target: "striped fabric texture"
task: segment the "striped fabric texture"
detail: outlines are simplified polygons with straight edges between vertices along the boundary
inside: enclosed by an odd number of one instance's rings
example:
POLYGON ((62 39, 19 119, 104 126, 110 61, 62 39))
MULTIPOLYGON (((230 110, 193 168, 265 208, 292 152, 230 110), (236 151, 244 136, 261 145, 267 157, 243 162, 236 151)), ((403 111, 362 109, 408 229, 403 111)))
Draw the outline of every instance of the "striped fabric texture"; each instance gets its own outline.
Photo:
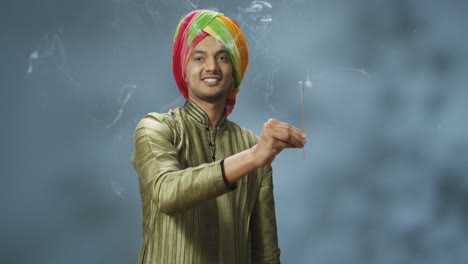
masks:
POLYGON ((232 19, 214 11, 206 10, 196 10, 185 16, 180 22, 178 26, 174 37, 173 58, 172 66, 175 80, 180 91, 184 98, 188 98, 188 88, 184 77, 186 65, 191 52, 200 41, 208 35, 211 35, 224 44, 229 54, 232 64, 234 81, 226 100, 226 106, 227 116, 231 113, 234 107, 236 99, 236 95, 239 91, 240 84, 248 67, 248 48, 245 36, 236 22, 232 19))
POLYGON ((188 100, 185 105, 163 114, 150 113, 140 121, 135 131, 135 149, 131 162, 138 173, 143 215, 143 237, 138 264, 158 263, 225 264, 236 263, 279 263, 280 251, 278 247, 276 222, 273 192, 272 171, 270 166, 259 168, 237 182, 237 187, 233 191, 227 187, 222 177, 221 160, 255 145, 258 139, 254 133, 224 118, 216 128, 208 128, 208 116, 192 101, 188 100))

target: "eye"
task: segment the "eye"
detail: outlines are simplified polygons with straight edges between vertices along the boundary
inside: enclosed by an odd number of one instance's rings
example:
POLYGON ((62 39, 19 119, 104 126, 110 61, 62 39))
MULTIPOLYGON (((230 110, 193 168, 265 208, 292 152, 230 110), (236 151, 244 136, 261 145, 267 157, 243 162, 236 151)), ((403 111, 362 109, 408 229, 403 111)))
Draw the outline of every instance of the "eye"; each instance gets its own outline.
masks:
POLYGON ((218 59, 220 61, 226 62, 229 61, 229 57, 226 55, 221 55, 223 56, 219 56, 218 59))
POLYGON ((196 57, 195 56, 194 61, 199 62, 203 61, 205 59, 202 57, 196 57))

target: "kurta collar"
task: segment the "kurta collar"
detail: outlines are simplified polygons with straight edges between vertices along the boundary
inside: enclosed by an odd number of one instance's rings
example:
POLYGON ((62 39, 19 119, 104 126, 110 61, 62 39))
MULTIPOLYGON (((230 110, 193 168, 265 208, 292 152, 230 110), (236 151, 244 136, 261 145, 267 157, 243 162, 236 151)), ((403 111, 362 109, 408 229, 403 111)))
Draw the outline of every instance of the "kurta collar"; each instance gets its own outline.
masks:
MULTIPOLYGON (((207 127, 209 126, 209 119, 207 115, 203 109, 198 106, 198 105, 189 99, 187 99, 183 107, 183 108, 188 114, 188 115, 196 121, 207 127)), ((224 111, 223 116, 221 120, 218 124, 217 127, 218 127, 222 126, 225 122, 226 116, 226 111, 224 111)))

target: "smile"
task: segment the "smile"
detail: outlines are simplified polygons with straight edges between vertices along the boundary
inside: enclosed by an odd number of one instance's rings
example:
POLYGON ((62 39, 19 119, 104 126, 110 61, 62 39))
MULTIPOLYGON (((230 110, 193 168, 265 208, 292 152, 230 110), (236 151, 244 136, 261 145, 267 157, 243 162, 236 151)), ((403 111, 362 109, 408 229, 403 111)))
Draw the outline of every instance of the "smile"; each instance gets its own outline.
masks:
POLYGON ((220 80, 220 78, 206 77, 208 78, 203 78, 202 80, 206 86, 210 87, 214 87, 220 85, 221 78, 220 80))
POLYGON ((202 80, 205 82, 212 83, 219 81, 220 81, 220 79, 214 78, 207 78, 202 80))

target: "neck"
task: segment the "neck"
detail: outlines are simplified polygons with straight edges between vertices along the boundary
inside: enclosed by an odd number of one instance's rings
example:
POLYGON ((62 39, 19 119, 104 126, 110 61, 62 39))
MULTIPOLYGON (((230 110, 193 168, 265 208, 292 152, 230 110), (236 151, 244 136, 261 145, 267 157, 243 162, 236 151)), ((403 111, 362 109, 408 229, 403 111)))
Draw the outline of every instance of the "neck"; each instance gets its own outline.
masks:
POLYGON ((193 98, 189 98, 197 105, 207 114, 209 121, 209 127, 216 127, 223 117, 225 109, 225 100, 220 101, 216 102, 209 102, 205 101, 197 100, 193 98))

